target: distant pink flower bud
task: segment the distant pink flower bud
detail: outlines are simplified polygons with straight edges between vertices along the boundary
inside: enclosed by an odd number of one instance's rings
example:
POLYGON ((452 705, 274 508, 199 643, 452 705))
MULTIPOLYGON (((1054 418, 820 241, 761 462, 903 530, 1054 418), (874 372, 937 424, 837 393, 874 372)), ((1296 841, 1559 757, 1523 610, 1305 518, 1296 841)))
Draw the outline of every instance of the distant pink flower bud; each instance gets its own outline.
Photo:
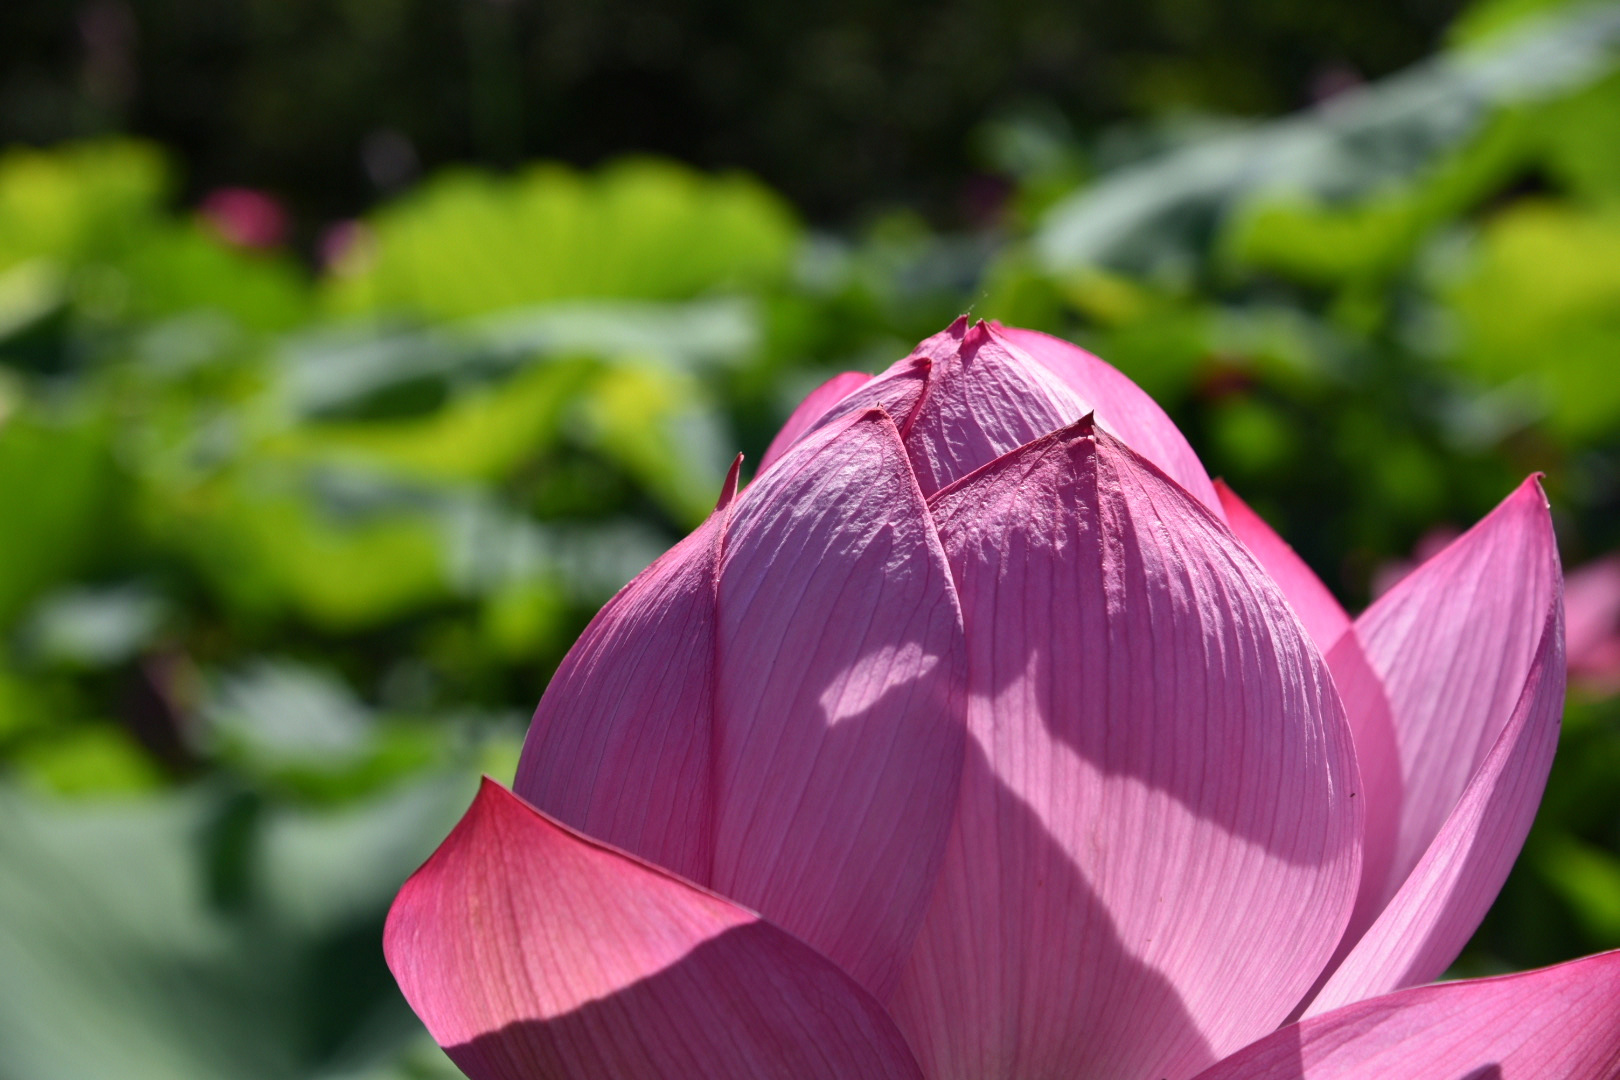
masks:
POLYGON ((1568 661, 1570 677, 1590 695, 1611 696, 1620 692, 1620 554, 1612 554, 1582 566, 1568 574, 1565 591, 1568 661))
POLYGON ((199 208, 199 214, 226 242, 238 247, 260 250, 280 247, 287 238, 289 220, 286 211, 274 197, 260 190, 243 187, 221 187, 213 190, 204 198, 199 208))

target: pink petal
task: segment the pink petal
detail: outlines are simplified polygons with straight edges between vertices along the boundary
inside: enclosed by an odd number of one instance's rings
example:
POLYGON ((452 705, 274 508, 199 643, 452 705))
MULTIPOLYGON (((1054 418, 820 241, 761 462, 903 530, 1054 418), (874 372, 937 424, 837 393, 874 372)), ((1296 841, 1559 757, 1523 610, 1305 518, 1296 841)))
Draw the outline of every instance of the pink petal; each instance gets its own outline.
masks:
POLYGON ((1524 692, 1550 608, 1559 601, 1560 579, 1556 547, 1545 498, 1533 476, 1476 526, 1411 573, 1363 613, 1327 656, 1352 724, 1368 807, 1363 880, 1357 908, 1338 955, 1347 953, 1402 886, 1427 851, 1508 724, 1524 692))
POLYGON ((1531 972, 1420 987, 1357 1003, 1285 1028, 1199 1074, 1197 1080, 1503 1080, 1611 1080, 1620 1074, 1620 952, 1610 952, 1531 972))
POLYGON ((1620 555, 1611 555, 1589 563, 1570 573, 1565 586, 1567 653, 1570 674, 1583 688, 1599 694, 1611 694, 1620 691, 1620 555))
POLYGON ((872 379, 871 375, 860 372, 843 372, 824 382, 807 396, 795 410, 772 441, 761 460, 758 471, 762 472, 772 464, 840 400, 872 379))
POLYGON ((1522 694, 1510 720, 1428 850, 1387 907, 1338 968, 1306 1012, 1308 1016, 1392 990, 1425 983, 1441 974, 1460 952, 1478 926, 1506 878, 1531 827, 1554 756, 1563 704, 1565 676, 1561 611, 1555 599, 1522 694))
MULTIPOLYGON (((797 440, 835 421, 876 408, 886 411, 904 431, 922 400, 931 366, 955 352, 966 330, 967 317, 959 317, 947 329, 924 340, 907 356, 870 380, 852 389, 838 400, 831 402, 823 413, 800 429, 797 440)), ((788 444, 780 433, 768 451, 760 470, 773 463, 772 453, 786 450, 788 444)))
POLYGON ((980 323, 966 330, 958 348, 933 362, 923 400, 912 421, 904 427, 906 446, 920 486, 929 495, 1019 446, 1073 422, 1089 411, 1085 402, 1046 369, 996 339, 986 324, 980 323))
POLYGON ((701 883, 708 883, 713 859, 711 827, 713 815, 711 758, 714 663, 716 572, 738 470, 734 463, 720 507, 704 524, 630 583, 600 611, 565 658, 538 705, 521 756, 513 788, 527 800, 564 823, 701 883))
POLYGON ((1204 467, 1190 445, 1162 408, 1127 376, 1094 355, 1066 341, 1035 331, 990 323, 992 329, 998 337, 1028 354, 1059 377, 1085 404, 1085 411, 1095 410, 1098 424, 1169 475, 1219 516, 1223 516, 1222 505, 1204 467))
POLYGON ((1275 585, 1223 524, 1183 489, 1122 444, 1083 422, 1022 447, 936 496, 931 503, 959 590, 968 634, 968 758, 952 841, 933 904, 891 1009, 932 1080, 1062 1077, 1157 1078, 1198 1069, 1281 1023, 1329 956, 1348 917, 1359 875, 1356 775, 1348 728, 1325 665, 1275 585))
POLYGON ((727 532, 719 576, 718 665, 715 674, 715 857, 712 886, 767 916, 830 957, 881 999, 889 993, 923 916, 950 828, 962 764, 964 643, 960 614, 944 555, 892 420, 878 409, 829 423, 799 442, 741 495, 727 532))
POLYGON ((788 934, 736 905, 558 824, 487 779, 472 808, 435 854, 404 886, 389 914, 384 941, 386 958, 408 1001, 457 1065, 475 1080, 654 1078, 900 1078, 922 1080, 901 1038, 879 1005, 824 958, 788 934))
POLYGON ((1215 480, 1214 487, 1230 526, 1282 590, 1320 650, 1326 654, 1350 626, 1350 618, 1338 601, 1312 570, 1276 532, 1235 494, 1223 481, 1215 480))

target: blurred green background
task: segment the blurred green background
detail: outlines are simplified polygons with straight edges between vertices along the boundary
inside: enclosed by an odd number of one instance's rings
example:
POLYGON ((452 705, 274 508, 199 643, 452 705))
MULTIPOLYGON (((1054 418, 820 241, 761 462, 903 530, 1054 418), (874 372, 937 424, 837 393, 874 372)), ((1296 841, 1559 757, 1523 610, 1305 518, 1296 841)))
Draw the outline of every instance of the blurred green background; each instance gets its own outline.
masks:
POLYGON ((1582 651, 1554 777, 1527 851, 1457 973, 1525 968, 1620 945, 1620 625, 1603 601, 1620 543, 1620 5, 1523 1, 1217 4, 1213 0, 825 5, 443 0, 23 0, 0 9, 0 966, 0 1080, 454 1077, 397 996, 377 945, 391 893, 461 812, 480 770, 509 778, 528 714, 553 668, 597 605, 706 513, 737 448, 755 460, 800 394, 837 369, 883 367, 962 311, 1053 331, 1092 347, 1157 395, 1219 473, 1287 536, 1354 610, 1533 471, 1545 471, 1567 567, 1585 570, 1582 651))

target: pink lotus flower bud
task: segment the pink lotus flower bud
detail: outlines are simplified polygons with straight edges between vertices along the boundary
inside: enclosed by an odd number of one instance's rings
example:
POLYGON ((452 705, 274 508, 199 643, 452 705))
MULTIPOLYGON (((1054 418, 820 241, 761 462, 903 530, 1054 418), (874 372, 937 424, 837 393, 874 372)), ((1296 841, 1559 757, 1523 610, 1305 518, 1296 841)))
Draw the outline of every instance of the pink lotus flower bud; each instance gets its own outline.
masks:
POLYGON ((1562 584, 1546 502, 1534 478, 1353 620, 1290 549, 1230 491, 1212 483, 1181 433, 1139 388, 1091 354, 1042 334, 961 320, 880 375, 840 375, 805 399, 741 492, 735 467, 712 517, 611 600, 565 659, 538 706, 511 793, 488 780, 466 818, 398 896, 384 946, 405 995, 450 1056, 475 1080, 554 1077, 895 1078, 950 1080, 1423 1077, 1468 1075, 1613 1077, 1620 1054, 1620 953, 1499 980, 1411 989, 1441 974, 1479 922, 1523 841, 1549 769, 1564 692, 1562 584))
POLYGON ((238 247, 257 250, 276 248, 285 242, 289 223, 286 211, 276 199, 265 192, 245 187, 223 187, 211 191, 201 203, 198 213, 226 242, 238 247))

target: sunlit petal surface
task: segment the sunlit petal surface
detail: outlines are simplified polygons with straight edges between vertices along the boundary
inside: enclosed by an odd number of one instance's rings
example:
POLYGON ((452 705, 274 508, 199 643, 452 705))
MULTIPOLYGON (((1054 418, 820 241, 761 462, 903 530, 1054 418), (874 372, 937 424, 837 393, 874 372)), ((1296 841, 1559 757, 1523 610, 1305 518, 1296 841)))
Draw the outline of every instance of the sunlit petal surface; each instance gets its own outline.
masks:
POLYGON ((933 887, 952 819, 963 757, 965 644, 955 591, 931 517, 911 476, 895 425, 878 409, 833 422, 802 441, 740 496, 728 531, 720 571, 714 760, 715 858, 712 886, 779 923, 831 957, 881 998, 891 990, 933 887))
POLYGON ((1281 1023, 1329 956, 1348 917, 1359 875, 1359 818, 1349 731, 1322 660, 1282 596, 1229 531, 1189 494, 1123 445, 1084 422, 1020 449, 937 496, 932 505, 961 597, 968 636, 970 745, 956 824, 937 896, 892 1009, 930 1076, 943 1080, 1001 1080, 1096 1076, 1124 1080, 1189 1074, 1281 1023))
POLYGON ((1541 798, 1556 746, 1564 697, 1565 673, 1560 612, 1556 605, 1544 623, 1542 637, 1522 695, 1509 722, 1424 856, 1388 905, 1334 973, 1307 1012, 1307 1016, 1385 992, 1426 982, 1439 976, 1460 953, 1500 890, 1526 838, 1541 798))
POLYGON ((1225 512, 1203 465, 1184 436, 1156 401, 1116 368, 1074 344, 1037 331, 991 324, 997 337, 1028 354, 1062 380, 1083 402, 1083 411, 1094 411, 1099 425, 1169 475, 1220 517, 1225 512))
MULTIPOLYGON (((1327 656, 1351 721, 1368 804, 1365 868, 1361 896, 1341 953, 1361 937, 1422 860, 1524 698, 1527 680, 1551 613, 1560 601, 1560 570, 1547 501, 1532 477, 1479 523, 1373 603, 1327 656)), ((1533 808, 1540 784, 1523 789, 1533 808)))

